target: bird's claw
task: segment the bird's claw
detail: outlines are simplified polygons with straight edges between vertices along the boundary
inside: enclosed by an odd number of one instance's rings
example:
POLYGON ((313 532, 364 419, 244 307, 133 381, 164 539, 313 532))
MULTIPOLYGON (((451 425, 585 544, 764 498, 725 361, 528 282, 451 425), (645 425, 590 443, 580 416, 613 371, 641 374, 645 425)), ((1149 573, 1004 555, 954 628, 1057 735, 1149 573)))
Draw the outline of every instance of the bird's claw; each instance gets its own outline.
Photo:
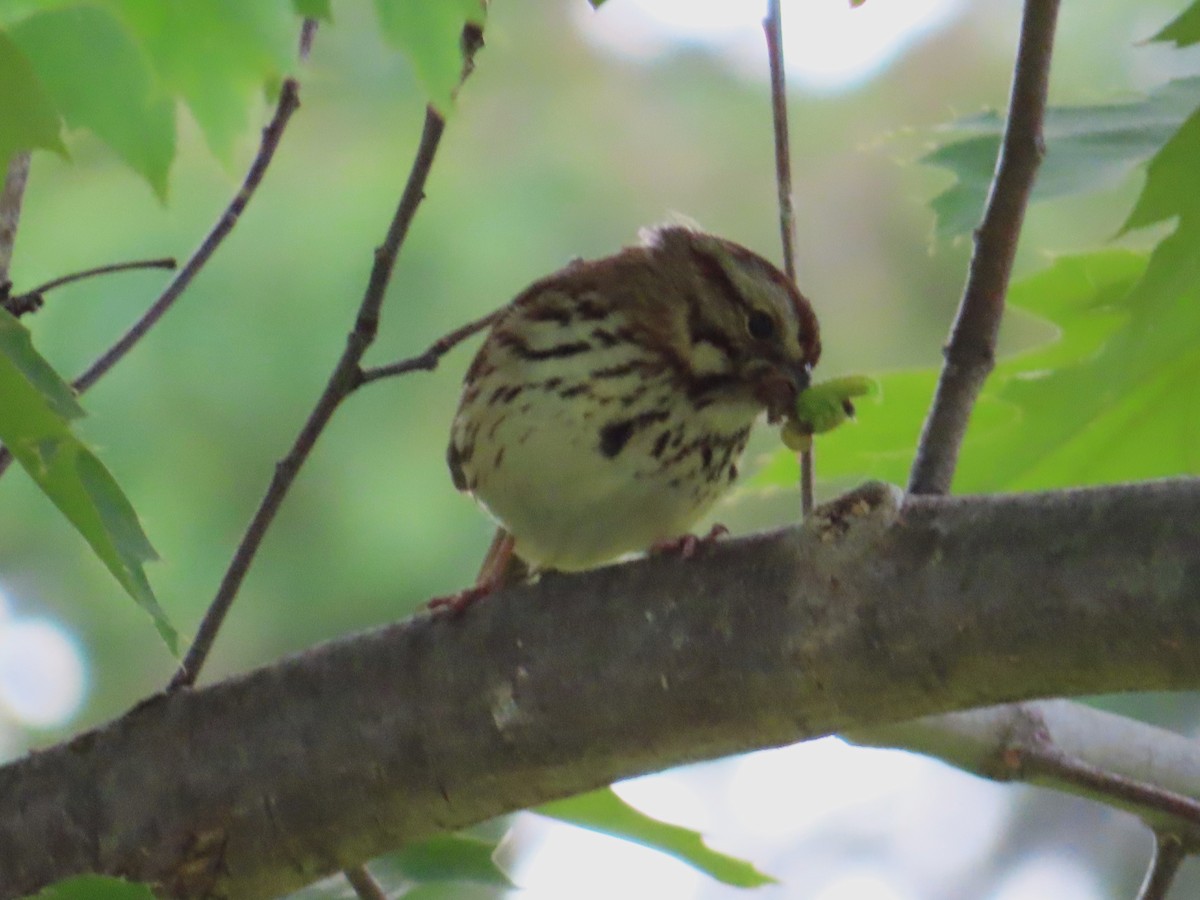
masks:
POLYGON ((713 543, 720 538, 729 534, 729 529, 722 524, 718 523, 713 525, 709 532, 703 536, 699 536, 689 533, 676 538, 660 540, 651 545, 649 552, 652 555, 676 555, 683 559, 691 559, 701 545, 713 543))

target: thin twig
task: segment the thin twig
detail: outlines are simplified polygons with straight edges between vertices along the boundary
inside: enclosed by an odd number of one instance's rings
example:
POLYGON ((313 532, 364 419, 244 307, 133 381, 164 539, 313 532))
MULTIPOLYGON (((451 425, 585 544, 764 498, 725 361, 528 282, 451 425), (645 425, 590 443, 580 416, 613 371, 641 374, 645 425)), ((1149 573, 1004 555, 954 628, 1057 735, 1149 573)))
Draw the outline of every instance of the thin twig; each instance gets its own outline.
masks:
MULTIPOLYGON (((286 456, 277 464, 270 483, 239 544, 183 662, 167 687, 174 690, 194 684, 249 568, 288 491, 327 424, 342 401, 365 381, 361 361, 377 335, 382 303, 401 247, 424 194, 424 187, 445 127, 445 119, 431 104, 426 109, 424 126, 411 170, 383 243, 375 250, 372 270, 345 348, 324 389, 286 456)), ((484 45, 480 26, 467 22, 462 35, 463 64, 459 87, 473 69, 473 54, 484 45)))
POLYGON ((262 179, 278 147, 289 119, 299 106, 298 83, 290 78, 284 81, 273 117, 264 130, 260 147, 239 190, 217 223, 160 296, 134 325, 83 373, 75 380, 74 385, 79 392, 86 391, 128 353, 168 310, 188 286, 235 225, 262 179))
POLYGON ((1097 793, 1142 811, 1161 813, 1200 829, 1200 801, 1150 783, 1134 779, 1092 765, 1078 758, 1063 753, 1054 747, 1035 744, 1012 748, 1005 762, 1013 771, 1013 776, 1035 784, 1039 776, 1046 776, 1061 784, 1080 788, 1091 794, 1097 793))
POLYGON ((63 285, 96 276, 115 272, 142 269, 175 269, 178 263, 172 256, 154 259, 129 261, 98 266, 61 276, 37 286, 26 293, 44 293, 63 285))
POLYGON ((308 17, 303 20, 298 49, 298 55, 301 62, 306 62, 310 55, 313 43, 319 24, 318 20, 308 17))
POLYGON ((374 265, 347 344, 311 414, 303 425, 287 455, 277 465, 269 486, 244 535, 199 628, 195 639, 168 688, 173 690, 193 684, 211 649, 216 636, 266 533, 292 484, 320 435, 341 403, 361 382, 361 360, 377 334, 381 306, 398 253, 424 193, 424 186, 444 128, 444 119, 430 105, 426 111, 425 125, 408 180, 382 245, 376 249, 374 265))
POLYGON ((1182 840, 1176 835, 1164 833, 1156 833, 1154 854, 1149 868, 1139 891, 1138 900, 1165 900, 1187 851, 1182 840))
POLYGON ((1156 832, 1177 834, 1192 850, 1200 840, 1200 806, 1195 789, 1200 773, 1194 742, 1178 734, 1062 699, 1015 703, 950 713, 841 733, 852 742, 867 746, 900 748, 938 758, 965 771, 1002 782, 1020 781, 1080 796, 1134 813, 1156 832))
POLYGON ((91 277, 121 271, 145 269, 174 269, 177 265, 175 258, 157 258, 159 259, 130 261, 94 267, 55 278, 20 294, 5 298, 2 305, 16 317, 35 311, 41 307, 44 293, 61 286, 91 277))
POLYGON ((356 388, 380 379, 406 374, 415 371, 431 371, 437 368, 440 358, 463 341, 486 328, 495 321, 502 310, 495 310, 454 330, 435 341, 429 348, 422 353, 387 365, 360 370, 356 388))
POLYGON ((779 0, 768 0, 768 10, 763 25, 767 45, 770 76, 779 223, 785 272, 792 281, 796 281, 797 275, 795 257, 796 223, 792 192, 788 118, 786 98, 786 79, 782 46, 782 24, 779 0))
MULTIPOLYGON (((779 0, 768 0, 766 16, 763 23, 769 59, 779 222, 785 273, 794 284, 798 281, 795 258, 796 222, 792 193, 788 120, 787 116, 786 85, 782 44, 782 24, 779 0)), ((802 516, 807 517, 814 507, 814 458, 811 446, 800 454, 800 486, 802 516)))
POLYGON ((387 894, 364 865, 347 869, 342 872, 360 900, 388 900, 387 894))
POLYGON ((19 223, 22 203, 30 165, 30 151, 22 151, 13 155, 8 163, 3 188, 0 194, 0 285, 8 283, 13 250, 19 223))
MULTIPOLYGON (((284 80, 273 117, 264 130, 259 149, 240 188, 219 219, 197 249, 154 302, 126 333, 74 380, 73 387, 82 394, 91 387, 132 349, 170 308, 182 294, 235 225, 262 180, 280 142, 288 121, 299 105, 297 81, 291 78, 284 80)), ((12 462, 11 452, 0 446, 0 476, 4 473, 12 462)))
POLYGON ((958 312, 944 353, 945 362, 910 474, 908 490, 912 493, 948 493, 960 450, 974 403, 994 363, 994 353, 1008 285, 1026 207, 1044 150, 1042 131, 1059 0, 1025 0, 1006 125, 992 186, 980 226, 975 233, 974 251, 958 312))

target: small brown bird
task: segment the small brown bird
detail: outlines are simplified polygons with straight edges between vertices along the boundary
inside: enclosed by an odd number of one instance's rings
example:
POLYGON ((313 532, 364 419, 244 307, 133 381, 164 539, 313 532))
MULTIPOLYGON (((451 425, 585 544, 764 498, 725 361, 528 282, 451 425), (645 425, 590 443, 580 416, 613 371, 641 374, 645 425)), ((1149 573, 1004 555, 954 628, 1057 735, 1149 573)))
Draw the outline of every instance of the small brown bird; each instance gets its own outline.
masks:
POLYGON ((494 543, 491 574, 481 573, 480 585, 450 604, 460 606, 493 588, 512 551, 532 569, 578 570, 682 537, 733 483, 752 424, 764 410, 772 423, 787 416, 820 356, 818 325, 811 305, 770 262, 733 242, 677 225, 643 231, 642 243, 600 260, 575 262, 531 285, 500 313, 468 371, 448 450, 448 463, 456 487, 473 495, 512 537, 494 543))

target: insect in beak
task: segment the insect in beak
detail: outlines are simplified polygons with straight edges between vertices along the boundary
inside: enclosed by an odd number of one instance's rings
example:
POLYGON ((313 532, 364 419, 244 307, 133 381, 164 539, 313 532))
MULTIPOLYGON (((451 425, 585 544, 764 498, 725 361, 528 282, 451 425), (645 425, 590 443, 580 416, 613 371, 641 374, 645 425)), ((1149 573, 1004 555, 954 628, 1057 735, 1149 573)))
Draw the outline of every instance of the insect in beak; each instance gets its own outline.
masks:
POLYGON ((809 386, 811 366, 806 362, 798 365, 782 367, 773 365, 762 371, 755 383, 755 396, 766 408, 769 422, 774 425, 794 412, 797 396, 809 386))

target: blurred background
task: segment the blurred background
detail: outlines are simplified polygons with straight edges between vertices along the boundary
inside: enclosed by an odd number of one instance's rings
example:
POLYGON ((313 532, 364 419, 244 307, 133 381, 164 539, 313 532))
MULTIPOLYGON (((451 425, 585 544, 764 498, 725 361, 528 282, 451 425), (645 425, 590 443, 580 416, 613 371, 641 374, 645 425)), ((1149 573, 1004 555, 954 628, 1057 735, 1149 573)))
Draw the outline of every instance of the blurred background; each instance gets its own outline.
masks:
MULTIPOLYGON (((372 364, 416 353, 444 332, 507 301, 529 282, 579 256, 604 255, 635 239, 636 228, 676 213, 778 259, 770 112, 759 4, 737 0, 611 0, 597 13, 583 0, 494 0, 476 73, 463 91, 393 282, 372 364)), ((335 362, 416 145, 424 101, 405 60, 382 44, 368 4, 337 3, 302 73, 302 103, 267 179, 227 243, 160 327, 88 395, 82 431, 125 488, 163 559, 148 571, 161 602, 179 628, 191 635, 264 488, 335 362)), ((939 140, 938 125, 1007 100, 1019 3, 875 0, 852 12, 844 0, 784 1, 801 283, 823 321, 825 376, 936 364, 962 282, 969 246, 934 244, 928 202, 950 179, 915 162, 939 140)), ((717 848, 744 856, 781 881, 754 896, 904 900, 970 897, 1082 900, 1133 897, 1151 850, 1151 836, 1126 815, 1046 791, 993 785, 908 753, 850 748, 834 738, 626 782, 618 793, 648 813, 701 830, 717 848)), ((204 680, 247 669, 327 638, 401 618, 429 598, 471 583, 492 526, 450 483, 442 454, 471 344, 446 357, 439 371, 381 383, 355 396, 335 417, 272 530, 217 643, 204 680)), ((117 715, 166 682, 174 664, 149 623, 20 470, 0 480, 0 744, 6 758, 117 715)), ((265 100, 231 166, 214 160, 185 110, 167 205, 88 133, 70 136, 71 162, 35 154, 11 276, 18 290, 75 269, 139 257, 190 254, 235 191, 270 109, 265 100)), ((609 897, 620 892, 698 899, 741 896, 663 855, 531 816, 519 817, 503 852, 522 899, 609 897)), ((1051 101, 1086 104, 1130 97, 1200 63, 1196 55, 1140 44, 1180 11, 1181 2, 1063 4, 1051 101)), ((164 282, 156 272, 97 279, 59 291, 29 323, 40 349, 66 374, 79 371, 141 312, 164 282)), ((1017 275, 1038 269, 1049 255, 1090 247, 1115 233, 1140 184, 1136 177, 1116 189, 1034 208, 1023 239, 1017 275)), ((796 495, 739 493, 717 513, 735 532, 782 525, 797 517, 796 495)), ((1194 724, 1186 697, 1126 698, 1118 708, 1189 732, 1194 724)), ((1045 335, 1036 324, 1014 317, 1005 328, 1010 348, 1045 335)), ((1176 896, 1200 892, 1198 866, 1186 863, 1176 896)), ((443 896, 490 896, 483 888, 451 887, 443 896)), ((764 428, 753 455, 776 446, 764 428)))

